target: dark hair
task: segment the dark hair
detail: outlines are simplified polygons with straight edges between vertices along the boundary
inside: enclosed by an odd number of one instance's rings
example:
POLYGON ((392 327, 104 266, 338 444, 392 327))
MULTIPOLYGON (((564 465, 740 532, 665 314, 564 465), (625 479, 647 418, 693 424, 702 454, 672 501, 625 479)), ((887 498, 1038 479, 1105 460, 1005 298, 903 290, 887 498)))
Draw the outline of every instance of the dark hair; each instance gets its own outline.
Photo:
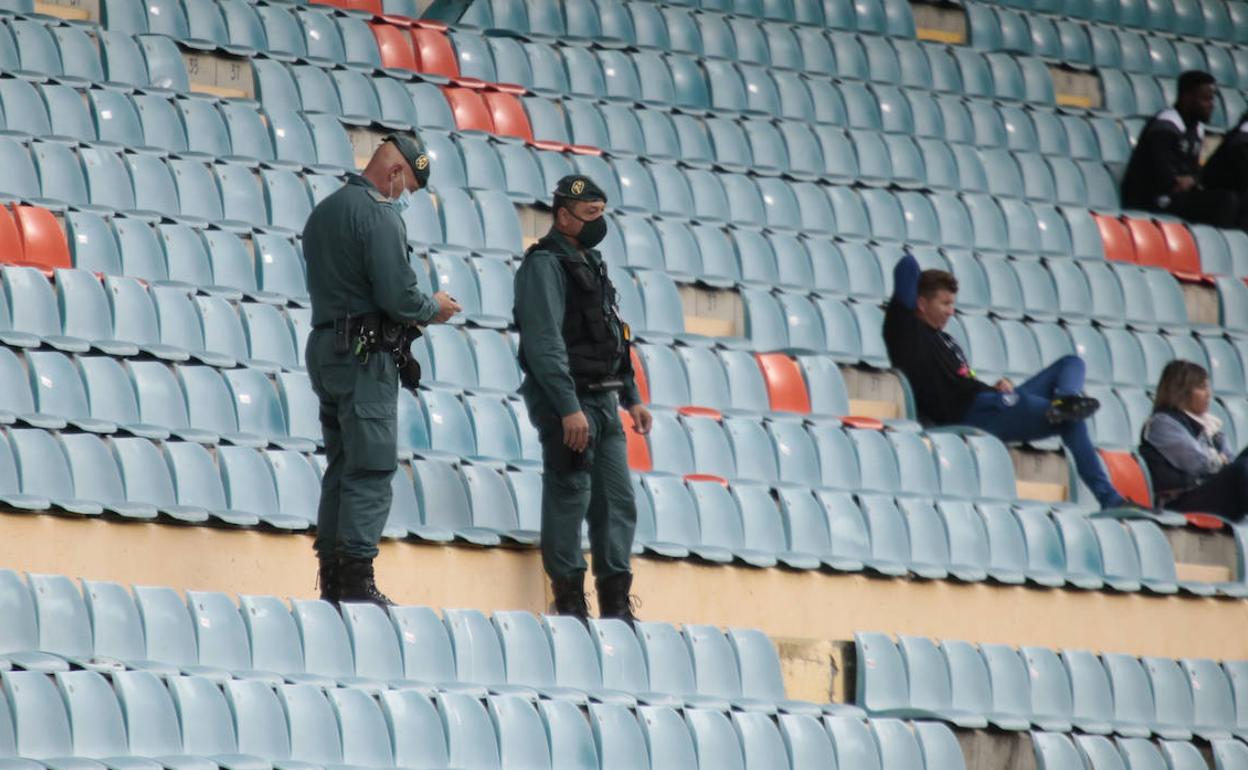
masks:
POLYGON ((563 196, 555 195, 552 202, 552 214, 556 212, 561 208, 570 209, 573 201, 563 196))
POLYGON ((939 291, 943 290, 954 294, 958 293, 958 282, 953 274, 944 270, 928 269, 921 273, 918 284, 918 297, 929 298, 933 296, 939 291))
POLYGON ((1185 407, 1188 397, 1192 390, 1208 382, 1209 376, 1205 367, 1179 358, 1168 363, 1164 368, 1159 381, 1153 404, 1153 412, 1167 410, 1181 410, 1185 407))
POLYGON ((1205 71, 1197 70, 1191 70, 1183 72, 1179 77, 1177 84, 1177 93, 1180 98, 1189 93, 1193 92, 1197 89, 1206 85, 1216 85, 1216 80, 1213 75, 1205 71))

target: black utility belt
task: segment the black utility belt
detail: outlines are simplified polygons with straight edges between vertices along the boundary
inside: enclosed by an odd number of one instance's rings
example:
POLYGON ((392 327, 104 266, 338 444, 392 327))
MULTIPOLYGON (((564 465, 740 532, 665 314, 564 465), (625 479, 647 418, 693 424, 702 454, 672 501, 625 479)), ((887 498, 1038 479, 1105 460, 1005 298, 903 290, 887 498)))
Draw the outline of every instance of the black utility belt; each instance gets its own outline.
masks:
POLYGON ((595 393, 612 392, 622 390, 625 386, 624 380, 620 378, 610 378, 592 382, 578 382, 576 386, 578 393, 587 393, 591 394, 595 393))

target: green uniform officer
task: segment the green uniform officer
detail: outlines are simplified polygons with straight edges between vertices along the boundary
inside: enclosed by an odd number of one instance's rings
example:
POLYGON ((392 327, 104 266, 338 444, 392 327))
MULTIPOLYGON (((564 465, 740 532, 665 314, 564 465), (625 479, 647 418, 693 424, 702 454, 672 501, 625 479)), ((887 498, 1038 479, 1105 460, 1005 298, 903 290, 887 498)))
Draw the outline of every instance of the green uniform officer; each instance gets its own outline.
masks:
POLYGON ((520 365, 526 374, 520 390, 541 439, 544 465, 541 532, 542 563, 552 583, 556 613, 588 618, 584 583, 586 564, 581 548, 581 524, 587 519, 601 616, 634 621, 628 600, 632 579, 630 560, 637 514, 628 467, 626 440, 618 406, 628 409, 639 434, 649 431, 652 416, 639 402, 628 349, 630 332, 617 313, 616 293, 601 254, 593 248, 606 236, 606 194, 586 176, 567 176, 559 181, 554 193, 552 230, 527 251, 515 277, 515 318, 520 334, 520 365))
POLYGON ((421 291, 409 262, 406 229, 400 215, 414 191, 427 185, 430 160, 418 138, 395 134, 381 144, 361 175, 350 174, 344 186, 323 200, 310 215, 302 235, 312 313, 312 329, 306 346, 306 362, 312 386, 320 401, 319 412, 328 464, 323 477, 315 545, 320 564, 321 598, 330 601, 369 601, 385 605, 389 600, 377 590, 372 569, 379 539, 391 506, 391 479, 396 468, 398 367, 392 352, 409 326, 444 322, 460 309, 453 299, 441 292, 431 297, 421 291))

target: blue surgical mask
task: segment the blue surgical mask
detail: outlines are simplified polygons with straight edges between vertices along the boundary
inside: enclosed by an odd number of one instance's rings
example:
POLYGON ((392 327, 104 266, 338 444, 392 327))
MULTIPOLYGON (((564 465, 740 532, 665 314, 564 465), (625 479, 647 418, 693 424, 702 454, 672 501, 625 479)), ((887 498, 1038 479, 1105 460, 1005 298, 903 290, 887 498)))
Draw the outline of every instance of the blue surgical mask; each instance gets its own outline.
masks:
POLYGON ((401 172, 402 176, 402 191, 397 197, 391 196, 391 202, 396 211, 401 214, 410 206, 412 198, 411 194, 407 187, 405 172, 401 172))

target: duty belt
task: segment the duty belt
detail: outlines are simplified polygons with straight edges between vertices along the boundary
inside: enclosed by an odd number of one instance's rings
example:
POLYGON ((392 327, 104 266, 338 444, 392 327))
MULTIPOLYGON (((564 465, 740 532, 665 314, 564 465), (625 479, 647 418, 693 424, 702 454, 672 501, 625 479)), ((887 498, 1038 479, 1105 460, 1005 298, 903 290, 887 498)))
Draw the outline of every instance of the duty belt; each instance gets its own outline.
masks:
POLYGON ((609 378, 603 380, 586 383, 577 383, 577 391, 583 393, 591 393, 612 392, 622 390, 625 386, 624 380, 620 378, 609 378))

